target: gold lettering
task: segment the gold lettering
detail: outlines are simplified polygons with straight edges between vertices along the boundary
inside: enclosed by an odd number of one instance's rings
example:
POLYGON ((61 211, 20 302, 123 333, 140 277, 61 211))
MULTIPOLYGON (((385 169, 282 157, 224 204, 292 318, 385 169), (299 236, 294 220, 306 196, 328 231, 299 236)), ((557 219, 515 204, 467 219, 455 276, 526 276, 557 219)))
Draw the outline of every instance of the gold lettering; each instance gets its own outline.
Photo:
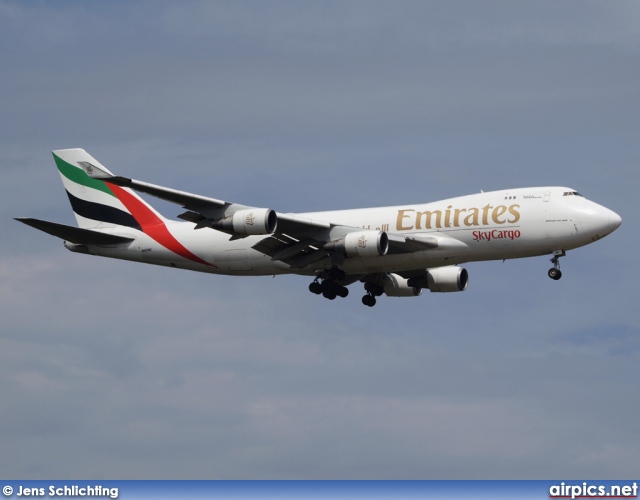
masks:
POLYGON ((400 231, 413 229, 413 226, 409 226, 407 227, 403 226, 403 219, 405 218, 409 218, 410 216, 404 213, 411 211, 411 212, 415 212, 415 210, 411 209, 406 209, 404 210, 399 210, 398 213, 397 221, 396 226, 396 230, 400 230, 400 231))
POLYGON ((433 214, 437 214, 435 223, 437 228, 442 228, 441 223, 442 211, 438 210, 433 211, 417 212, 416 217, 416 229, 422 229, 421 224, 421 217, 425 215, 426 221, 425 229, 432 229, 431 219, 433 214))
POLYGON ((459 227, 459 217, 460 213, 465 212, 466 212, 467 209, 455 209, 454 216, 453 224, 455 227, 459 227))
MULTIPOLYGON (((421 212, 414 209, 405 209, 399 210, 396 222, 396 230, 405 231, 416 229, 425 229, 442 228, 444 222, 444 227, 477 226, 481 225, 513 223, 518 222, 521 216, 519 211, 520 205, 516 204, 509 206, 502 205, 494 206, 488 204, 481 208, 474 207, 458 209, 449 204, 444 212, 440 210, 429 210, 421 212), (410 223, 412 216, 411 212, 415 213, 415 226, 410 223), (510 218, 505 214, 510 214, 510 218)), ((383 230, 388 230, 388 225, 383 224, 379 227, 383 230)))
POLYGON ((495 224, 503 224, 507 221, 501 220, 503 221, 499 220, 499 217, 506 213, 507 209, 507 207, 503 205, 502 205, 495 207, 492 213, 492 219, 495 224))
POLYGON ((478 221, 479 209, 474 207, 475 208, 469 208, 468 211, 473 213, 471 213, 465 217, 464 222, 465 226, 477 226, 479 225, 478 221))
POLYGON ((489 204, 484 207, 483 208, 483 214, 482 221, 483 225, 488 225, 488 214, 489 210, 493 208, 493 207, 489 204))
POLYGON ((511 223, 516 223, 520 218, 520 214, 518 210, 516 209, 520 207, 520 205, 516 204, 509 206, 509 211, 514 217, 511 221, 511 219, 506 222, 511 223))

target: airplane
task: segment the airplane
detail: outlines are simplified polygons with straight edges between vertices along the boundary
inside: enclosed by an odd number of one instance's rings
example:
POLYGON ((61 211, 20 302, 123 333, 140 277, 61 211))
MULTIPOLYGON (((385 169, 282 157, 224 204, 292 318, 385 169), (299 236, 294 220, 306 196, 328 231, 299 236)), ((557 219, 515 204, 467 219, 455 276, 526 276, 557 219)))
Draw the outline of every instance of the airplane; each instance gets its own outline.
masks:
POLYGON ((349 295, 348 286, 359 281, 364 284, 363 304, 372 308, 379 296, 416 297, 425 289, 433 292, 459 292, 468 289, 469 273, 460 264, 477 261, 500 260, 550 255, 553 266, 547 273, 555 281, 562 277, 559 260, 568 251, 595 242, 617 229, 622 221, 618 214, 587 199, 573 189, 564 187, 529 187, 478 193, 424 204, 306 213, 281 213, 269 208, 256 208, 147 183, 113 174, 83 149, 53 150, 54 159, 75 215, 78 227, 31 218, 15 218, 21 222, 64 240, 64 246, 73 252, 217 274, 247 276, 294 274, 313 277, 309 290, 330 300, 349 295), (166 219, 135 192, 144 193, 182 206, 186 211, 177 216, 181 221, 166 219))

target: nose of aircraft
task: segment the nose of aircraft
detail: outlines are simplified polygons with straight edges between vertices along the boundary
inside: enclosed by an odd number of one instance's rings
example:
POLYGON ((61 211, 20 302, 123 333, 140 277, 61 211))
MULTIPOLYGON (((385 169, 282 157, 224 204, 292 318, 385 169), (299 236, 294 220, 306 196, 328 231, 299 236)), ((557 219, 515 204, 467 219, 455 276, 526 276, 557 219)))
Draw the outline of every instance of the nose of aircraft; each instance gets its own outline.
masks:
POLYGON ((592 233, 601 237, 609 234, 614 231, 621 225, 622 219, 618 214, 607 208, 593 202, 587 204, 582 206, 580 210, 580 217, 582 221, 583 229, 588 233, 592 233))
POLYGON ((609 213, 608 221, 609 223, 609 228, 612 233, 614 231, 621 225, 622 221, 621 217, 616 213, 612 211, 607 209, 609 213))

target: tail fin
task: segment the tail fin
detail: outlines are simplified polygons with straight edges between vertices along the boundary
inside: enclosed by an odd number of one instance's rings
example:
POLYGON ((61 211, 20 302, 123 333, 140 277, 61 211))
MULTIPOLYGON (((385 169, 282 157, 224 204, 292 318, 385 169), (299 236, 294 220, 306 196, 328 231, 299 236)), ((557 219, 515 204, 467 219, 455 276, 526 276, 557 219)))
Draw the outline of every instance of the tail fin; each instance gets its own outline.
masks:
POLYGON ((87 169, 96 168, 112 176, 109 171, 83 149, 53 150, 53 155, 67 193, 79 227, 87 229, 125 226, 140 230, 144 220, 155 219, 165 220, 162 216, 131 190, 111 184, 107 181, 89 177, 83 168, 87 169))

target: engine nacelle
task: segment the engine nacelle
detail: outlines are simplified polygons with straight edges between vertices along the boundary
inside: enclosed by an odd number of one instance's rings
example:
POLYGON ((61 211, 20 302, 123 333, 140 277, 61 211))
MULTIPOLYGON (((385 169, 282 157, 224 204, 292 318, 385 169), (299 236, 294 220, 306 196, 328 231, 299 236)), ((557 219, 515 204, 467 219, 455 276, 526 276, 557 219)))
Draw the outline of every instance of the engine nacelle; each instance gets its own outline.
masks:
POLYGON ((343 239, 327 243, 324 247, 324 250, 332 252, 340 252, 350 257, 372 257, 385 255, 388 251, 389 245, 386 231, 366 230, 347 234, 343 239))
POLYGON ((265 235, 274 233, 277 226, 277 213, 271 209, 244 209, 235 212, 230 216, 220 220, 211 223, 212 228, 240 235, 265 235))
POLYGON ((385 275, 383 283, 384 292, 387 296, 396 297, 412 297, 421 295, 422 291, 422 288, 408 285, 408 280, 394 273, 389 273, 385 275))
POLYGON ((427 288, 432 292, 457 292, 466 290, 468 283, 468 273, 466 269, 456 266, 446 266, 444 267, 428 269, 424 275, 411 278, 407 281, 409 285, 418 287, 427 288))
POLYGON ((89 254, 90 254, 88 246, 85 244, 78 244, 70 242, 65 240, 64 242, 64 246, 69 250, 76 253, 89 254))
POLYGON ((429 290, 433 292, 457 292, 466 290, 468 283, 468 273, 466 269, 456 266, 448 266, 431 269, 429 269, 427 273, 427 281, 429 290))

